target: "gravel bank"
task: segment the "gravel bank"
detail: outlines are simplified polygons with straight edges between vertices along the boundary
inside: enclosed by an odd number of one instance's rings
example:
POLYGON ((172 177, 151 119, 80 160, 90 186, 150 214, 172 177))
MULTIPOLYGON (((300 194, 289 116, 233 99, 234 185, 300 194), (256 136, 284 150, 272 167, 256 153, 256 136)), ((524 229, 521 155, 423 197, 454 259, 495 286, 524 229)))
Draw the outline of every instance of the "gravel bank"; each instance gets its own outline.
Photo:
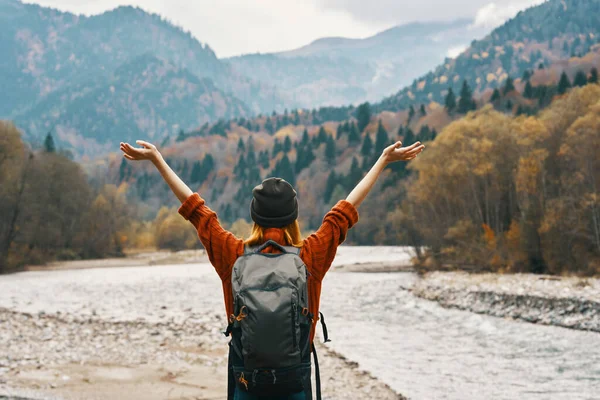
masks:
MULTIPOLYGON (((219 330, 220 320, 190 312, 187 319, 179 323, 174 321, 151 323, 142 320, 116 322, 93 318, 81 318, 69 314, 47 315, 43 312, 32 314, 0 309, 0 395, 25 395, 30 398, 51 399, 97 399, 122 398, 128 392, 126 399, 163 399, 168 395, 173 399, 222 399, 225 392, 226 368, 226 348, 221 341, 213 340, 215 331, 219 330)), ((324 398, 341 399, 354 398, 403 399, 391 390, 368 374, 359 370, 358 365, 320 345, 324 398)))
POLYGON ((445 307, 466 310, 481 314, 518 319, 534 323, 564 327, 573 329, 600 332, 600 279, 544 276, 525 274, 508 275, 488 274, 469 274, 461 272, 433 272, 416 281, 411 290, 416 296, 437 302, 445 307))

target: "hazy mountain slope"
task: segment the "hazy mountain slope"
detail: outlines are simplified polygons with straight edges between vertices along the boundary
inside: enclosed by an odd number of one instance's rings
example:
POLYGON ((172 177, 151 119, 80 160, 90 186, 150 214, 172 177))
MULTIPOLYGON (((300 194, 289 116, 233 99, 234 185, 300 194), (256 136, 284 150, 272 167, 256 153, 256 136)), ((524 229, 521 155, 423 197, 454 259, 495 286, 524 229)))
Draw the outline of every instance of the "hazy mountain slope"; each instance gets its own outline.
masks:
POLYGON ((26 113, 18 117, 15 122, 24 129, 26 138, 36 141, 28 132, 44 132, 54 129, 60 144, 70 144, 78 155, 92 155, 102 151, 113 151, 120 141, 133 141, 140 138, 159 141, 168 133, 183 129, 189 129, 219 118, 229 119, 239 115, 250 115, 250 110, 243 102, 220 91, 210 79, 197 77, 185 69, 179 68, 150 54, 138 57, 116 69, 111 77, 77 85, 72 85, 53 93, 26 113))
POLYGON ((550 0, 540 5, 521 12, 482 40, 474 42, 468 49, 455 59, 449 59, 431 72, 415 80, 413 84, 381 102, 380 109, 393 110, 408 108, 412 104, 427 103, 431 101, 442 102, 450 86, 457 95, 464 79, 478 92, 501 86, 508 76, 519 79, 526 70, 539 68, 540 64, 547 66, 556 61, 573 56, 587 53, 598 40, 600 32, 600 0, 550 0))
POLYGON ((450 49, 467 45, 475 38, 481 37, 487 32, 480 28, 472 28, 472 21, 466 19, 449 22, 412 23, 392 28, 367 39, 323 38, 296 50, 270 54, 253 54, 227 59, 235 68, 253 78, 273 85, 290 95, 293 100, 308 108, 324 105, 337 105, 362 102, 366 100, 375 101, 387 95, 395 89, 407 84, 425 71, 432 68, 443 60, 450 49))
MULTIPOLYGON (((207 45, 203 45, 186 32, 158 16, 133 7, 120 7, 102 14, 89 17, 76 15, 36 5, 25 4, 15 0, 0 0, 0 88, 10 95, 0 97, 0 118, 14 119, 26 122, 28 136, 40 140, 50 126, 57 123, 77 129, 91 126, 80 121, 98 117, 92 114, 75 121, 67 121, 70 116, 81 114, 65 111, 63 100, 53 105, 52 100, 68 94, 95 92, 100 87, 115 86, 116 93, 128 92, 128 88, 118 86, 126 83, 114 78, 114 71, 122 65, 137 66, 139 74, 146 69, 138 56, 151 55, 169 64, 168 69, 187 70, 185 79, 191 82, 201 79, 208 93, 221 93, 216 97, 188 98, 190 104, 199 103, 205 104, 199 109, 182 104, 177 116, 165 116, 161 114, 172 110, 157 103, 152 108, 157 115, 137 115, 137 119, 164 119, 183 126, 223 117, 230 117, 284 109, 281 96, 269 86, 238 74, 229 64, 221 62, 207 45), (36 114, 36 110, 47 114, 36 114), (247 104, 242 106, 240 100, 247 104), (210 79, 212 83, 203 80, 210 79)), ((145 86, 145 90, 156 91, 172 89, 161 80, 154 80, 159 85, 154 88, 145 86)), ((173 133, 170 126, 151 125, 152 129, 164 129, 158 135, 173 133)), ((85 109, 102 109, 106 106, 101 101, 97 104, 89 103, 85 109)), ((96 131, 77 131, 73 134, 89 138, 96 131)), ((154 93, 154 97, 168 96, 168 91, 161 94, 154 93)), ((140 113, 149 108, 139 105, 140 113)), ((91 96, 85 99, 91 102, 97 97, 91 96)), ((137 125, 134 121, 122 122, 137 125)))

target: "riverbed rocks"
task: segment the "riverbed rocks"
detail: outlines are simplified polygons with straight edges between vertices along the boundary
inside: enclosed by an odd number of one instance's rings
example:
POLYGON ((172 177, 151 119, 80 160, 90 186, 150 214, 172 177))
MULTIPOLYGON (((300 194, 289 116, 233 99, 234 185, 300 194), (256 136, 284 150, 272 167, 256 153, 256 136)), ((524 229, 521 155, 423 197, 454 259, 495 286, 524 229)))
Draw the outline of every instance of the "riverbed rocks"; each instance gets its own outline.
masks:
POLYGON ((600 332, 600 279, 586 278, 545 276, 528 274, 503 275, 495 274, 469 274, 461 272, 433 272, 416 281, 411 290, 417 296, 440 303, 442 306, 466 310, 482 314, 518 319, 530 322, 596 332, 600 332))
MULTIPOLYGON (((119 381, 147 366, 168 366, 168 371, 155 380, 171 382, 176 389, 178 384, 189 391, 195 389, 184 382, 177 382, 177 378, 185 379, 184 371, 198 365, 218 372, 203 377, 213 386, 212 391, 225 391, 226 351, 226 339, 220 332, 220 321, 210 313, 197 313, 188 311, 187 318, 177 321, 148 322, 141 319, 129 321, 108 321, 98 317, 82 317, 66 313, 53 314, 20 312, 0 307, 0 396, 22 390, 32 390, 69 393, 69 398, 87 398, 80 389, 74 396, 72 392, 74 386, 66 387, 74 379, 89 385, 103 386, 107 375, 119 381), (102 376, 102 382, 90 377, 89 368, 108 370, 102 376)), ((347 360, 341 355, 320 346, 322 380, 325 397, 329 399, 403 399, 388 387, 364 372, 358 370, 357 365, 347 360)), ((202 379, 193 379, 198 397, 202 392, 202 379)), ((151 398, 142 390, 138 397, 127 397, 131 399, 151 398)), ((152 379, 153 374, 147 373, 144 379, 152 379)))

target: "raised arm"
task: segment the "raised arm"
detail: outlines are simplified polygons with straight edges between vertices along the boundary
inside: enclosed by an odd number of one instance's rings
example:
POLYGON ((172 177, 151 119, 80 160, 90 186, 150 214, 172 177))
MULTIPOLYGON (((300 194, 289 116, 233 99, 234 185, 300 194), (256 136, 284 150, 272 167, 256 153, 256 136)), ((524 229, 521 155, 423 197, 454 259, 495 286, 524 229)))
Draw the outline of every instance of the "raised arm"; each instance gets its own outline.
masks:
POLYGON ((150 160, 156 167, 173 192, 182 203, 178 210, 179 214, 192 223, 198 232, 198 236, 205 248, 209 259, 223 281, 231 274, 231 267, 236 258, 244 252, 243 240, 222 228, 216 213, 208 207, 198 193, 194 193, 174 172, 168 165, 154 145, 144 141, 139 140, 135 142, 139 144, 144 148, 135 148, 127 143, 120 143, 121 149, 124 153, 124 157, 130 160, 150 160))
POLYGON ((424 147, 419 141, 408 147, 402 147, 402 143, 399 141, 394 144, 387 147, 370 170, 345 199, 357 209, 368 194, 386 166, 393 162, 402 161, 408 161, 417 157, 417 155, 423 151, 424 147))
POLYGON ((152 144, 141 140, 137 140, 136 143, 144 147, 141 148, 135 148, 128 143, 120 142, 120 148, 124 153, 124 157, 130 160, 149 160, 154 164, 161 175, 181 203, 184 203, 193 193, 191 189, 185 184, 169 166, 155 146, 152 144))

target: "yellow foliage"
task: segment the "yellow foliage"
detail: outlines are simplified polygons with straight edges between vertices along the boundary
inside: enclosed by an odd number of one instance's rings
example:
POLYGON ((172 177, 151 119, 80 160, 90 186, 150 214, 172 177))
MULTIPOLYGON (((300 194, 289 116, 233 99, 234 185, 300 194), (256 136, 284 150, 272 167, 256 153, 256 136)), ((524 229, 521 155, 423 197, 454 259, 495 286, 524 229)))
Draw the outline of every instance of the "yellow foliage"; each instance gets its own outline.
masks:
POLYGON ((482 227, 484 231, 484 239, 487 244, 488 248, 493 249, 497 248, 496 247, 496 237, 495 233, 489 225, 484 223, 483 225, 482 223, 482 227))
POLYGON ((235 235, 240 238, 244 238, 245 239, 249 237, 250 236, 253 224, 243 219, 237 219, 231 226, 229 230, 235 235))
POLYGON ((296 133, 292 126, 287 126, 283 127, 279 130, 276 132, 274 136, 279 139, 285 139, 286 136, 290 136, 290 140, 294 140, 296 136, 296 133))

